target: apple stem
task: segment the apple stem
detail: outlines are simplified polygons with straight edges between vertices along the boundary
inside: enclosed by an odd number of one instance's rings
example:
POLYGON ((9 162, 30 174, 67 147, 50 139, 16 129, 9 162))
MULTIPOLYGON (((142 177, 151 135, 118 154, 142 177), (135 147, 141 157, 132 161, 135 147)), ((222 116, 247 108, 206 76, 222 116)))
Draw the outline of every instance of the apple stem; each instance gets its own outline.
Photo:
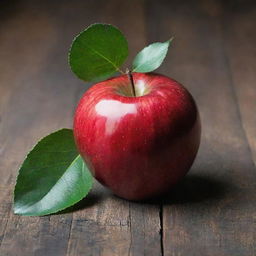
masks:
POLYGON ((132 73, 128 68, 126 71, 126 75, 127 74, 131 84, 133 96, 136 97, 136 94, 134 82, 133 78, 132 73))

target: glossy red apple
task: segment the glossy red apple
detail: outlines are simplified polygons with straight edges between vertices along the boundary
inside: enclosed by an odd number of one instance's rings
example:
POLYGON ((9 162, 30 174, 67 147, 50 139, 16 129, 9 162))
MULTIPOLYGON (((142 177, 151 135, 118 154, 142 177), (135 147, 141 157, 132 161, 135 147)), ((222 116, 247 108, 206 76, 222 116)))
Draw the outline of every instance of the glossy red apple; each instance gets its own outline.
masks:
POLYGON ((79 151, 97 180, 109 188, 118 196, 132 200, 140 200, 155 196, 165 192, 171 188, 187 173, 193 162, 198 151, 200 140, 200 120, 196 105, 190 93, 176 81, 165 76, 151 73, 133 73, 136 97, 132 97, 132 88, 128 76, 124 75, 96 84, 85 93, 80 101, 75 114, 74 125, 74 136, 79 151))

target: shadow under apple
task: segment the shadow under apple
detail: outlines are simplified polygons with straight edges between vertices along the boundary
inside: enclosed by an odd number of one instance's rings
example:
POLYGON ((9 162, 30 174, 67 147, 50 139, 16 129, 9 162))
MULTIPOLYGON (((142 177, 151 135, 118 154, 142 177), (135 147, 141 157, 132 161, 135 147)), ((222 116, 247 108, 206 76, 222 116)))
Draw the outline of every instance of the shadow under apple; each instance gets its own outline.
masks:
MULTIPOLYGON (((217 201, 222 199, 225 195, 231 191, 232 185, 219 178, 209 176, 205 176, 197 174, 189 174, 182 179, 175 187, 163 195, 148 200, 140 201, 134 201, 130 203, 140 204, 169 205, 174 205, 190 203, 196 203, 208 201, 217 201)), ((113 195, 112 196, 110 191, 102 186, 97 181, 94 188, 86 197, 76 204, 56 214, 62 214, 74 212, 88 208, 98 204, 107 198, 111 196, 115 197, 119 200, 126 200, 113 195)))
POLYGON ((231 185, 225 181, 214 177, 208 176, 204 176, 197 174, 189 174, 182 179, 175 187, 163 195, 149 200, 145 200, 144 203, 155 204, 161 204, 165 205, 172 204, 172 205, 176 204, 197 203, 205 201, 217 201, 223 198, 230 191, 231 185))

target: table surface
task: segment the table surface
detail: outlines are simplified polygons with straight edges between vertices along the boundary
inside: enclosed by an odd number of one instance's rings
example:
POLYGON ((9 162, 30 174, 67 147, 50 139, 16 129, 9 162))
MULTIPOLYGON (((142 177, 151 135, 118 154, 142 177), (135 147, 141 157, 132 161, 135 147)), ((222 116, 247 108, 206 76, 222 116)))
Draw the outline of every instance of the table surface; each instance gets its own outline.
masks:
POLYGON ((116 0, 58 1, 12 1, 2 0, 0 7, 0 156, 0 256, 7 256, 59 256, 66 255, 73 256, 90 255, 113 256, 117 255, 176 256, 188 255, 193 256, 256 256, 256 182, 255 164, 256 160, 256 46, 256 1, 178 1, 120 1, 116 0), (96 22, 104 22, 114 24, 122 30, 128 39, 130 51, 129 63, 137 52, 150 42, 164 41, 174 35, 175 39, 167 58, 159 71, 183 83, 193 95, 199 107, 203 129, 201 146, 196 160, 189 174, 171 195, 158 202, 134 203, 117 198, 97 183, 88 197, 77 205, 60 214, 42 217, 25 217, 14 215, 12 211, 12 195, 18 168, 29 150, 40 138, 62 127, 72 127, 73 112, 78 100, 89 85, 78 80, 70 71, 67 62, 67 52, 73 37, 88 25, 96 22))

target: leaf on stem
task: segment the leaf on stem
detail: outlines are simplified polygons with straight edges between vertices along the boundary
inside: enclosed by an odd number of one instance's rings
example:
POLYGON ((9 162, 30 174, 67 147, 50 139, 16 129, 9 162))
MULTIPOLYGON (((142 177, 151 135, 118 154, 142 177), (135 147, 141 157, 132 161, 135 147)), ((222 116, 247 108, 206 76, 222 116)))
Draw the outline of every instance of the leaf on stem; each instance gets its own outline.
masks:
POLYGON ((173 39, 172 37, 171 39, 163 43, 158 42, 150 44, 150 45, 146 47, 141 51, 137 54, 133 62, 132 69, 133 72, 140 72, 145 73, 150 72, 158 68, 162 63, 168 51, 168 47, 173 39))
POLYGON ((77 36, 74 40, 70 49, 69 56, 69 63, 73 72, 81 79, 85 81, 96 81, 105 79, 111 76, 117 71, 122 72, 119 68, 124 62, 128 55, 128 45, 127 41, 121 32, 115 27, 111 25, 107 24, 93 24, 86 29, 77 36))

